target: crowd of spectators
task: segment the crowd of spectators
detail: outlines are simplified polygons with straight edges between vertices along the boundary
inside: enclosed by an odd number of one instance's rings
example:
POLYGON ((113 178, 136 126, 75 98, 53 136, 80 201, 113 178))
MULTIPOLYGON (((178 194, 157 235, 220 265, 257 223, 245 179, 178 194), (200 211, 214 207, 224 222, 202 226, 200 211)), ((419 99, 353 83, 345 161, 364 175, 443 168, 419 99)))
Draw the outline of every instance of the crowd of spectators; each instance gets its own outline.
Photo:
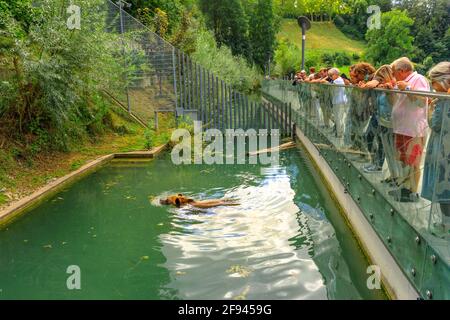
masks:
POLYGON ((310 107, 319 120, 320 125, 344 145, 349 146, 354 150, 365 149, 370 156, 369 161, 362 169, 367 173, 381 172, 383 168, 389 173, 384 176, 382 182, 395 187, 389 194, 398 202, 417 202, 420 196, 435 203, 439 203, 442 214, 442 225, 448 234, 450 227, 450 115, 449 109, 450 99, 427 95, 407 93, 407 91, 450 93, 450 62, 439 63, 429 71, 428 78, 415 71, 413 63, 407 58, 403 57, 388 65, 375 69, 371 64, 363 62, 350 67, 348 77, 336 68, 323 68, 317 71, 312 67, 308 73, 304 70, 297 73, 294 78, 293 85, 304 83, 317 84, 328 84, 328 96, 316 85, 309 86, 310 107), (384 90, 363 90, 378 88, 384 90), (419 191, 420 180, 422 186, 419 191))

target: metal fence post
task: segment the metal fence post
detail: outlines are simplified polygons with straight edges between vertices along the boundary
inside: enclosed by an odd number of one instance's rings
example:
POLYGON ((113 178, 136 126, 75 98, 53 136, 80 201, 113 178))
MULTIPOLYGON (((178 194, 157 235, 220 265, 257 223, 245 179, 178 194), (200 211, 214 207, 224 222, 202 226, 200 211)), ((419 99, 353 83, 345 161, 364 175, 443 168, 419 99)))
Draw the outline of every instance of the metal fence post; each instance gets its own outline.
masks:
POLYGON ((263 118, 263 128, 266 129, 267 129, 266 116, 266 103, 263 102, 261 106, 262 106, 263 118))
POLYGON ((188 56, 188 81, 189 89, 188 93, 189 97, 189 105, 188 109, 191 110, 194 108, 193 103, 193 82, 192 65, 192 61, 188 56))
POLYGON ((249 104, 247 94, 245 97, 245 124, 244 126, 245 130, 248 130, 249 114, 249 104))
POLYGON ((201 93, 200 74, 201 70, 199 69, 201 68, 199 64, 197 64, 196 73, 196 78, 197 82, 196 86, 197 104, 197 114, 201 108, 201 93))
POLYGON ((250 102, 250 120, 251 118, 249 125, 251 126, 248 128, 256 129, 256 127, 254 121, 255 117, 254 116, 254 102, 250 102))
POLYGON ((180 108, 183 108, 183 90, 181 78, 181 57, 180 52, 178 49, 177 56, 178 73, 179 89, 180 93, 179 98, 179 104, 180 108))
POLYGON ((225 91, 224 82, 225 81, 221 80, 221 97, 222 113, 222 117, 221 130, 224 131, 225 127, 225 118, 226 120, 225 113, 225 91))
POLYGON ((126 53, 125 50, 124 29, 123 12, 123 8, 125 4, 122 0, 121 0, 119 1, 118 2, 119 6, 120 26, 121 37, 122 47, 122 52, 124 60, 125 76, 125 88, 127 99, 127 104, 128 112, 131 113, 131 106, 129 94, 128 83, 128 74, 127 76, 128 71, 127 69, 128 67, 127 62, 125 57, 126 53))
POLYGON ((220 108, 219 93, 220 89, 219 84, 219 80, 217 76, 215 77, 216 89, 216 96, 215 94, 216 102, 216 120, 215 129, 219 129, 220 127, 220 108))
POLYGON ((197 67, 195 62, 192 62, 191 66, 192 74, 192 110, 196 110, 197 108, 197 99, 196 94, 197 84, 196 69, 197 67))
POLYGON ((195 84, 196 90, 196 107, 197 113, 200 108, 200 87, 199 70, 199 65, 196 63, 195 71, 196 75, 195 80, 196 78, 196 86, 195 84))
POLYGON ((178 100, 177 83, 176 71, 175 54, 175 49, 176 48, 172 47, 172 59, 173 77, 174 90, 175 98, 175 110, 177 110, 178 106, 178 100))
POLYGON ((292 121, 292 105, 293 104, 289 103, 289 125, 290 135, 293 139, 296 133, 295 132, 295 130, 294 125, 292 121))
POLYGON ((225 105, 226 129, 231 129, 231 111, 230 104, 231 90, 229 86, 225 83, 225 90, 226 94, 225 105))
POLYGON ((224 83, 224 92, 225 96, 224 103, 224 114, 225 120, 224 125, 224 129, 228 129, 229 121, 228 114, 229 116, 228 107, 229 106, 228 99, 228 87, 226 83, 224 83))
POLYGON ((206 123, 208 124, 208 128, 209 126, 209 122, 210 122, 212 117, 211 114, 211 95, 210 72, 208 69, 207 74, 207 84, 208 88, 207 93, 207 97, 208 101, 207 106, 208 109, 207 114, 207 119, 208 119, 206 123))
POLYGON ((239 94, 236 90, 235 92, 234 95, 234 120, 235 124, 234 125, 234 129, 238 129, 239 127, 239 94))
POLYGON ((187 93, 187 76, 186 59, 184 52, 182 55, 183 73, 183 83, 184 91, 183 89, 184 97, 184 109, 188 108, 187 93))
POLYGON ((240 128, 245 129, 245 97, 241 92, 240 98, 241 96, 241 121, 240 128))
POLYGON ((285 105, 284 121, 285 125, 284 124, 285 128, 285 132, 286 136, 289 136, 289 131, 288 118, 288 114, 289 106, 287 102, 285 105))
POLYGON ((203 110, 204 114, 203 116, 204 122, 204 126, 207 122, 207 112, 208 100, 207 81, 206 74, 207 74, 205 69, 204 68, 202 72, 203 82, 203 110))
POLYGON ((272 125, 270 127, 271 131, 272 130, 277 128, 277 116, 278 112, 276 113, 275 114, 276 108, 275 104, 271 103, 271 108, 270 112, 272 117, 272 125))
POLYGON ((240 126, 239 126, 242 130, 244 126, 244 98, 241 92, 240 95, 240 126))
POLYGON ((212 121, 212 128, 216 127, 215 126, 216 121, 216 117, 215 94, 215 89, 216 91, 215 84, 214 75, 215 74, 211 73, 211 87, 212 91, 210 96, 211 100, 212 104, 211 102, 212 121))
POLYGON ((199 66, 200 70, 199 74, 200 80, 200 112, 200 119, 202 122, 203 124, 204 118, 203 112, 204 104, 204 92, 203 83, 204 85, 203 72, 204 70, 202 66, 199 66))
POLYGON ((239 92, 237 92, 237 99, 236 103, 237 109, 237 128, 241 128, 241 97, 239 92))

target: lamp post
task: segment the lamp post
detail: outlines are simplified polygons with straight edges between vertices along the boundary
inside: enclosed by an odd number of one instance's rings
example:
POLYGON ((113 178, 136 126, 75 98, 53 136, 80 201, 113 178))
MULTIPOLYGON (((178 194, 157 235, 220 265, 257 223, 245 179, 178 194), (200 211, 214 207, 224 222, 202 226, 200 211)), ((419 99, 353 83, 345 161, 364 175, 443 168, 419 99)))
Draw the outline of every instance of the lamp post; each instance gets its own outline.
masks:
POLYGON ((297 19, 299 25, 302 30, 302 70, 304 70, 305 62, 305 51, 306 35, 306 31, 310 29, 311 27, 311 23, 310 21, 307 17, 303 16, 299 16, 297 19))

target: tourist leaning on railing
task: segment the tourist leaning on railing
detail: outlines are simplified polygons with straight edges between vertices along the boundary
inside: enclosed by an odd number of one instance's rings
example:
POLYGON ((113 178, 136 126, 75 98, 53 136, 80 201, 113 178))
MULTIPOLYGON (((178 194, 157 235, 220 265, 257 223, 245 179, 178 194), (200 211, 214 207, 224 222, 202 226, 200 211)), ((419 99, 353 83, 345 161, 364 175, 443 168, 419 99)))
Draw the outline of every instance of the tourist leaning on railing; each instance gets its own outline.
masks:
POLYGON ((356 64, 353 69, 353 73, 355 78, 356 78, 356 83, 360 86, 364 85, 364 84, 373 79, 373 76, 376 70, 371 64, 365 62, 361 62, 361 63, 356 64))
POLYGON ((313 67, 312 66, 309 70, 310 73, 307 79, 307 81, 310 81, 315 79, 316 73, 316 69, 313 67))
MULTIPOLYGON (((389 171, 389 176, 381 182, 388 183, 395 186, 398 178, 400 177, 399 164, 396 158, 393 127, 392 120, 392 109, 395 102, 395 95, 386 92, 376 91, 374 93, 376 97, 376 110, 379 126, 381 141, 381 145, 379 153, 383 152, 389 171)), ((377 88, 392 89, 396 86, 396 80, 390 65, 384 65, 375 72, 374 79, 378 83, 377 88)))
MULTIPOLYGON (((397 201, 404 202, 416 201, 417 197, 418 186, 421 174, 420 165, 428 128, 427 117, 427 98, 403 94, 398 96, 393 108, 392 117, 393 127, 395 135, 395 143, 398 157, 405 169, 405 178, 401 189, 390 193, 397 201)), ((404 57, 395 61, 391 64, 397 83, 397 89, 401 90, 430 91, 430 87, 426 78, 414 71, 414 66, 408 58, 404 57)))
POLYGON ((329 77, 328 72, 331 68, 322 68, 321 70, 320 68, 318 75, 320 75, 316 78, 315 76, 315 79, 311 80, 311 82, 316 83, 332 83, 332 79, 329 77))
POLYGON ((341 77, 343 80, 345 85, 348 86, 352 83, 351 82, 350 80, 344 72, 343 74, 342 72, 341 77))
MULTIPOLYGON (((449 144, 450 140, 450 111, 445 109, 446 102, 448 107, 449 100, 437 99, 430 104, 429 117, 430 128, 432 132, 428 143, 423 177, 422 192, 422 197, 436 203, 440 204, 442 215, 442 223, 440 226, 448 236, 450 229, 450 177, 450 148, 449 144)), ((429 74, 433 89, 438 92, 446 92, 450 93, 450 62, 442 62, 430 70, 429 74)))
POLYGON ((308 78, 305 70, 303 70, 299 72, 294 76, 294 79, 292 85, 295 86, 300 83, 303 82, 307 81, 308 78))
MULTIPOLYGON (((334 90, 332 98, 334 120, 336 133, 336 138, 342 138, 344 133, 345 127, 345 123, 347 112, 347 105, 348 101, 345 87, 339 87, 334 90)), ((343 79, 340 75, 340 71, 336 68, 331 68, 328 72, 329 77, 331 78, 334 84, 344 86, 345 84, 343 79)))
MULTIPOLYGON (((364 172, 368 173, 381 172, 385 157, 381 134, 381 129, 379 125, 378 113, 375 106, 376 104, 376 96, 369 94, 367 98, 366 106, 366 112, 370 117, 368 125, 364 135, 364 140, 367 145, 367 151, 374 155, 371 158, 371 162, 363 167, 364 172)), ((356 68, 357 72, 360 68, 366 72, 358 72, 364 76, 364 79, 357 84, 361 88, 365 88, 367 83, 373 79, 375 74, 375 68, 369 64, 362 62, 361 67, 357 66, 356 68)))
MULTIPOLYGON (((350 96, 350 107, 348 120, 349 122, 351 144, 355 149, 364 150, 368 149, 367 151, 372 152, 373 141, 367 140, 368 139, 374 138, 374 136, 367 136, 367 132, 366 128, 373 113, 373 102, 370 98, 370 92, 361 90, 352 90, 350 96)), ((368 81, 372 79, 373 75, 376 71, 374 67, 368 63, 358 63, 350 70, 350 75, 352 83, 357 86, 362 86, 368 81)), ((373 130, 369 126, 368 130, 373 130)))

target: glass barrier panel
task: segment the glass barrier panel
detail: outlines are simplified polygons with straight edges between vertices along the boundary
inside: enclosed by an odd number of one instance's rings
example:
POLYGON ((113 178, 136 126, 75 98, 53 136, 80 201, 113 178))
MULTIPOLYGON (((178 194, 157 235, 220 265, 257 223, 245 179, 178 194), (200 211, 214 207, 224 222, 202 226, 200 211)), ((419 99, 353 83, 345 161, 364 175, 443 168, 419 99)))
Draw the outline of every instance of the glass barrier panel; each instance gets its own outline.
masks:
POLYGON ((450 99, 446 96, 427 93, 403 92, 391 90, 372 90, 318 83, 300 83, 295 85, 287 81, 266 81, 263 92, 266 97, 276 99, 282 102, 291 102, 295 113, 296 125, 316 147, 351 195, 404 272, 423 297, 448 298, 450 290, 449 274, 450 254, 449 220, 450 196, 450 116, 449 111, 450 99))

